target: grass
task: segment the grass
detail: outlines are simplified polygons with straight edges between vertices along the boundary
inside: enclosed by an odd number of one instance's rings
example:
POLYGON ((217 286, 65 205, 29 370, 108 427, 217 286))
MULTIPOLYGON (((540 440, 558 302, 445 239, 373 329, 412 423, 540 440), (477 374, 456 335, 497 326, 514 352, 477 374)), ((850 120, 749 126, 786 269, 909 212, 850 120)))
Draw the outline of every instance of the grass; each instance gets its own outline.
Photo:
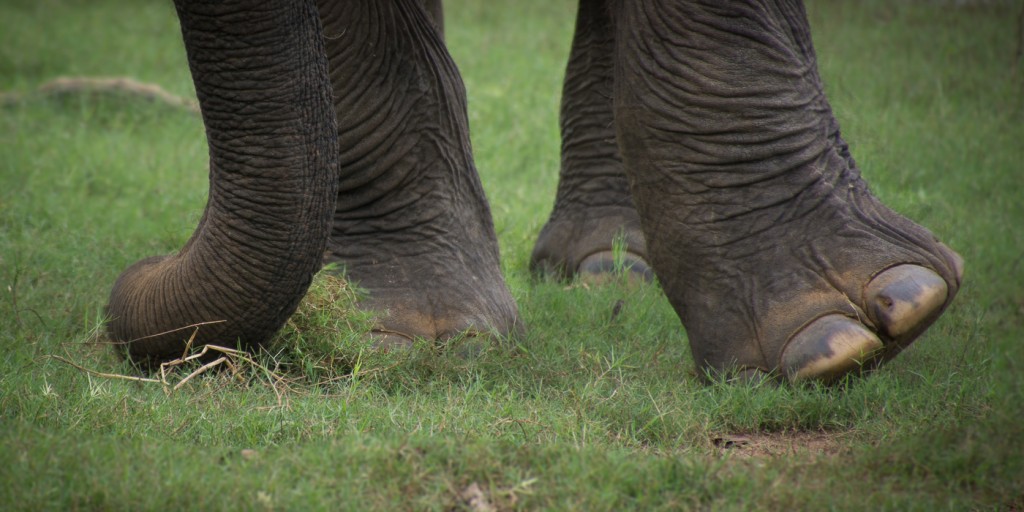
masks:
MULTIPOLYGON (((499 3, 470 0, 448 2, 448 42, 467 83, 476 159, 493 208, 507 278, 530 330, 516 347, 497 347, 467 358, 423 344, 404 354, 367 353, 359 341, 367 319, 351 307, 354 292, 323 276, 270 350, 228 371, 200 374, 174 392, 162 385, 95 377, 53 357, 60 356, 100 372, 134 374, 101 340, 102 311, 110 285, 123 267, 144 256, 175 251, 198 221, 206 195, 205 149, 200 118, 183 110, 122 96, 42 96, 31 91, 59 75, 131 76, 184 96, 193 95, 172 7, 166 2, 102 2, 14 1, 0 7, 0 90, 14 92, 0 104, 0 502, 8 509, 474 509, 488 504, 501 509, 1019 509, 1024 506, 1023 410, 1024 266, 1024 63, 1018 53, 1020 2, 812 2, 808 7, 824 79, 844 133, 874 190, 889 205, 932 229, 967 259, 967 279, 955 304, 921 341, 874 375, 839 388, 753 388, 699 383, 677 318, 656 287, 586 286, 532 281, 527 270, 528 254, 553 200, 558 164, 557 106, 575 7, 567 0, 499 3)), ((197 367, 180 367, 171 377, 178 383, 197 367)))

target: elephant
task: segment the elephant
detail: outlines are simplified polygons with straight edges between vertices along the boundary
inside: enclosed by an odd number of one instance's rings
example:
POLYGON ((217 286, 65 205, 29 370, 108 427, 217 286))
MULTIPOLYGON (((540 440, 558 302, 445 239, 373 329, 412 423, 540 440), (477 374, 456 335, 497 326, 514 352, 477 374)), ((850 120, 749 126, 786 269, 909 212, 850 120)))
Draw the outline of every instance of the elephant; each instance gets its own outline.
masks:
MULTIPOLYGON (((529 259, 533 273, 563 278, 600 275, 612 269, 614 238, 620 237, 626 268, 640 280, 656 277, 686 331, 697 369, 732 379, 830 382, 877 367, 913 342, 945 311, 960 288, 964 261, 927 230, 891 210, 872 195, 855 162, 824 93, 804 7, 799 0, 580 0, 561 104, 562 158, 555 204, 529 259)), ((288 319, 324 262, 340 262, 348 278, 368 292, 360 306, 378 314, 373 342, 386 350, 410 345, 412 339, 444 340, 456 335, 517 336, 524 328, 502 275, 495 229, 470 148, 465 89, 444 42, 443 10, 439 0, 174 0, 210 148, 210 197, 194 234, 177 254, 144 259, 125 270, 114 284, 108 303, 108 335, 132 361, 148 366, 180 355, 185 347, 229 340, 251 349, 265 343, 288 319)))

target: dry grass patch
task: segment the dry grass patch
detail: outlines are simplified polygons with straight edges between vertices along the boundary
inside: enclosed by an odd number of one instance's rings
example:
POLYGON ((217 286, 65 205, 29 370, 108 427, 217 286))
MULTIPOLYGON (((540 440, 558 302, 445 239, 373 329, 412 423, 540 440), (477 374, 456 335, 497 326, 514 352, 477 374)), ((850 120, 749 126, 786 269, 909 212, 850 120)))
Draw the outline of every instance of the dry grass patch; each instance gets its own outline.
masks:
POLYGON ((39 86, 36 91, 27 95, 9 92, 0 92, 0 105, 16 104, 30 97, 53 97, 58 98, 74 96, 96 96, 105 95, 115 97, 129 97, 167 105, 174 108, 180 108, 196 114, 200 113, 198 101, 194 98, 178 96, 169 92, 159 85, 142 82, 130 77, 97 77, 76 76, 72 77, 58 77, 39 86))
POLYGON ((743 434, 727 434, 716 437, 711 441, 719 454, 748 459, 772 458, 802 455, 824 456, 829 457, 844 454, 850 451, 848 444, 849 433, 839 432, 822 432, 793 431, 789 432, 763 432, 743 434))
POLYGON ((49 356, 93 377, 160 385, 168 396, 205 374, 217 376, 226 383, 247 386, 254 382, 261 382, 276 393, 279 405, 287 402, 287 395, 309 391, 313 387, 351 378, 362 377, 382 371, 379 365, 365 365, 372 357, 364 357, 363 350, 372 317, 356 308, 357 292, 348 282, 329 270, 319 273, 293 316, 264 349, 254 353, 219 345, 192 346, 199 326, 190 326, 182 329, 194 329, 180 357, 163 363, 147 375, 131 371, 124 373, 101 371, 88 366, 110 363, 104 354, 97 353, 95 347, 112 350, 101 326, 97 327, 85 343, 77 344, 82 350, 76 355, 71 354, 65 345, 65 356, 55 355, 49 356))

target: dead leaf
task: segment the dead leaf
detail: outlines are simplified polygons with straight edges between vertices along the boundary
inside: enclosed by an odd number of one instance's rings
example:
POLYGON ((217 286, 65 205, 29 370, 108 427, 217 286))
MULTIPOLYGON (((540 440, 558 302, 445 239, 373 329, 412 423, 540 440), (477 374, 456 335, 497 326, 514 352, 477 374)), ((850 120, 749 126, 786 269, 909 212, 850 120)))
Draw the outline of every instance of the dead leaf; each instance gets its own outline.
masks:
POLYGON ((460 497, 465 503, 469 509, 475 512, 496 512, 496 507, 490 501, 477 482, 473 482, 460 492, 460 497))

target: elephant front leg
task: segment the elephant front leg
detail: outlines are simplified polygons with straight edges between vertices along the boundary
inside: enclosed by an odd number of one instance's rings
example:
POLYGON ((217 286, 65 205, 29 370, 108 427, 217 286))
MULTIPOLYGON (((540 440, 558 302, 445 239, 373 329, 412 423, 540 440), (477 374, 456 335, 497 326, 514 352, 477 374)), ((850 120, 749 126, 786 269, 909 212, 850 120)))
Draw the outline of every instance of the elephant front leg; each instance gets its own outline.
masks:
POLYGON ((886 361, 914 341, 948 306, 960 288, 962 260, 925 229, 884 206, 871 194, 845 144, 822 89, 803 6, 794 1, 709 3, 642 0, 621 3, 616 66, 615 119, 622 152, 646 236, 651 263, 685 327, 698 367, 747 375, 774 374, 793 380, 830 381, 886 361))
POLYGON ((561 109, 562 154, 560 176, 554 208, 536 243, 531 259, 531 269, 536 273, 569 279, 576 275, 586 278, 599 278, 613 271, 618 264, 629 270, 632 276, 650 281, 653 276, 646 262, 646 247, 617 146, 613 120, 612 101, 615 37, 609 2, 605 0, 580 0, 576 28, 564 84, 561 109), (625 252, 617 263, 612 248, 619 243, 625 252))
POLYGON ((517 309, 500 272, 498 246, 488 205, 471 156, 464 89, 458 72, 421 0, 383 2, 372 0, 344 1, 320 1, 337 116, 340 151, 339 192, 326 261, 341 263, 348 278, 368 294, 361 306, 378 313, 375 339, 380 346, 408 345, 416 338, 444 340, 461 333, 507 335, 519 330, 517 309))

